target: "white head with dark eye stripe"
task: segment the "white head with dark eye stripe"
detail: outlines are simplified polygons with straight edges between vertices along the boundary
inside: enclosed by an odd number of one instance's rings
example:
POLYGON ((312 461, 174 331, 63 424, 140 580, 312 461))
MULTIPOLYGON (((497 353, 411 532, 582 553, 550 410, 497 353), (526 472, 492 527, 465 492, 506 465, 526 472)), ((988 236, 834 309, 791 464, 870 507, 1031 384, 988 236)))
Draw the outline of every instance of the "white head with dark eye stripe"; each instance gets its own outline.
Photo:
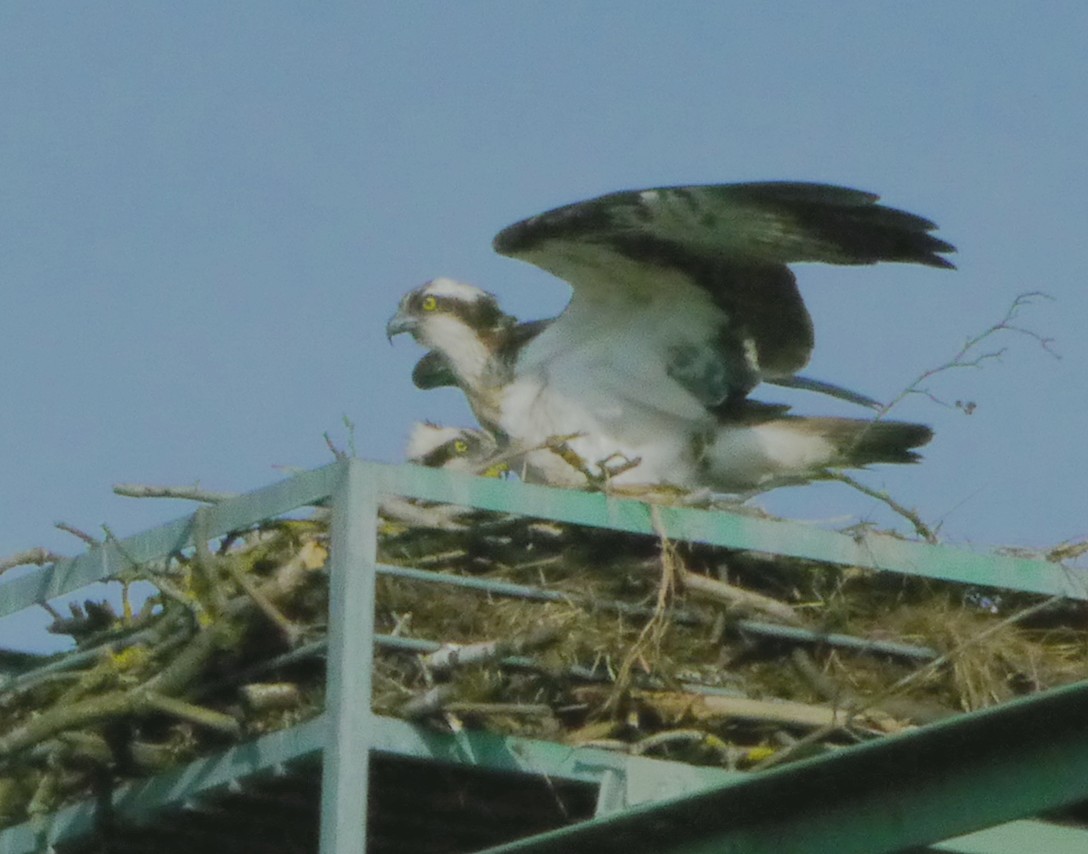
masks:
POLYGON ((477 473, 486 461, 496 453, 498 444, 494 437, 485 431, 468 428, 443 427, 429 422, 418 422, 413 426, 406 450, 406 456, 409 462, 425 466, 477 473))
POLYGON ((420 343, 444 356, 462 386, 478 384, 508 331, 516 324, 516 319, 502 311, 493 295, 474 286, 446 278, 437 278, 405 294, 395 315, 388 322, 386 331, 390 339, 395 335, 408 332, 420 343))
POLYGON ((516 321, 500 309, 494 295, 472 285, 446 278, 436 278, 404 295, 396 313, 387 324, 388 337, 408 331, 421 343, 434 349, 441 349, 441 343, 434 338, 441 335, 442 320, 452 319, 484 338, 506 330, 516 321))

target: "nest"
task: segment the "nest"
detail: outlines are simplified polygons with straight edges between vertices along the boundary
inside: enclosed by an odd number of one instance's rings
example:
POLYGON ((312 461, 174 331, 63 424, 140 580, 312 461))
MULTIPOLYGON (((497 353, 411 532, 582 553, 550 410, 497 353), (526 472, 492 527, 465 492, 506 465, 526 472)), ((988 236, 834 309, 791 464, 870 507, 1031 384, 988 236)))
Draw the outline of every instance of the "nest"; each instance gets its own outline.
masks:
MULTIPOLYGON (((743 770, 810 755, 1088 677, 1088 626, 1081 603, 983 590, 910 577, 488 514, 456 515, 457 523, 428 527, 417 512, 381 524, 378 559, 384 564, 425 569, 441 584, 410 573, 383 573, 378 577, 373 710, 444 729, 475 728, 743 770)), ((89 601, 56 618, 52 630, 72 637, 75 651, 29 664, 0 692, 0 825, 11 825, 112 786, 317 715, 323 708, 328 539, 324 520, 275 520, 135 570, 120 583, 125 593, 137 579, 154 587, 137 612, 125 594, 118 605, 89 601)))

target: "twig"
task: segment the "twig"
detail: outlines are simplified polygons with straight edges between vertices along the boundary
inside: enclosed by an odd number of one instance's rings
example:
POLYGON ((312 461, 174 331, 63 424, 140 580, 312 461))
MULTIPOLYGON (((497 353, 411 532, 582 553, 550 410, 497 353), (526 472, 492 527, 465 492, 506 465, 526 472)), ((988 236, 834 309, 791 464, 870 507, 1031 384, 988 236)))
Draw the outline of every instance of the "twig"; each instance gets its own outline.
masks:
POLYGON ((843 708, 850 709, 859 708, 861 704, 857 697, 844 686, 834 681, 819 669, 808 652, 796 647, 790 654, 790 659, 797 673, 825 700, 834 704, 836 708, 843 708))
POLYGON ((647 736, 631 745, 630 753, 634 755, 642 755, 653 752, 661 748, 676 745, 710 748, 728 763, 733 764, 734 758, 733 754, 742 752, 725 743, 720 737, 702 730, 685 728, 668 730, 647 736))
POLYGON ((167 498, 188 500, 212 504, 216 504, 237 497, 237 493, 208 491, 196 486, 166 486, 123 483, 113 485, 113 493, 124 497, 143 498, 167 498))
POLYGON ((351 457, 358 457, 356 443, 356 424, 347 414, 343 414, 342 420, 348 435, 348 452, 351 457))
POLYGON ((100 541, 91 535, 72 525, 63 521, 58 521, 54 523, 54 527, 60 530, 73 535, 87 544, 93 546, 99 545, 100 541))
POLYGON ((42 547, 38 547, 19 552, 5 558, 0 559, 0 574, 17 566, 31 565, 43 566, 65 560, 65 556, 53 552, 42 547))
POLYGON ((326 431, 322 434, 327 447, 338 462, 343 462, 349 459, 349 455, 335 445, 328 431, 326 431))
POLYGON ((248 708, 255 711, 264 711, 272 709, 287 709, 299 706, 302 701, 302 694, 297 684, 288 682, 279 682, 275 683, 252 683, 239 687, 239 693, 248 708))
POLYGON ((207 505, 196 509, 193 515, 193 526, 192 537, 195 551, 191 565, 204 582, 207 594, 210 599, 210 608, 198 597, 199 604, 217 616, 223 612, 227 596, 218 577, 219 560, 211 553, 208 544, 210 525, 207 505))
POLYGON ((453 693, 453 688, 449 685, 439 685, 411 699, 400 708, 399 714, 408 720, 417 719, 431 715, 443 710, 453 693))
MULTIPOLYGON (((1020 611, 978 633, 948 652, 909 674, 875 696, 867 699, 860 705, 851 711, 849 717, 865 713, 899 694, 906 688, 953 660, 969 648, 977 645, 999 631, 1046 609, 1064 598, 1056 595, 1020 611)), ((842 727, 837 724, 829 724, 808 734, 794 744, 758 764, 752 769, 757 771, 780 763, 807 747, 821 740, 842 727)))
MULTIPOLYGON (((904 399, 912 394, 921 394, 943 405, 949 405, 923 387, 923 383, 938 374, 960 368, 978 368, 988 361, 1000 359, 1005 354, 1005 348, 973 355, 972 351, 985 340, 1003 331, 1018 333, 1036 340, 1045 351, 1057 359, 1061 356, 1053 349, 1054 339, 1042 336, 1032 330, 1011 323, 1023 307, 1031 304, 1034 299, 1054 299, 1044 292, 1035 291, 1018 294, 1002 319, 981 332, 967 339, 958 352, 943 364, 924 371, 902 391, 880 410, 877 416, 877 421, 885 416, 904 399)), ((961 404, 960 408, 969 412, 974 407, 961 404)))
POLYGON ((466 530, 467 524, 457 521, 457 517, 473 513, 475 509, 454 505, 441 504, 432 506, 419 504, 400 497, 392 496, 383 498, 380 508, 381 515, 388 520, 414 528, 418 527, 449 531, 466 530))
POLYGON ((543 626, 521 637, 462 645, 446 644, 434 652, 421 657, 421 664, 433 673, 441 675, 461 667, 485 663, 510 656, 517 655, 555 643, 559 638, 559 631, 556 627, 543 626))
POLYGON ((1076 541, 1067 541, 1062 543, 1046 552, 1045 559, 1052 562, 1059 563, 1075 560, 1088 551, 1088 539, 1076 541))
POLYGON ((830 470, 826 473, 830 479, 837 480, 867 495, 884 503, 895 512, 911 523, 917 533, 928 543, 935 544, 939 542, 937 535, 921 518, 917 513, 901 504, 890 496, 887 492, 875 489, 864 484, 843 472, 830 470))
POLYGON ((792 625, 801 625, 805 623, 793 608, 779 600, 697 573, 681 568, 678 573, 681 588, 702 599, 723 603, 730 607, 739 609, 749 612, 758 611, 792 625))
POLYGON ((269 599, 251 579, 232 561, 228 559, 225 564, 228 573, 237 584, 253 601, 261 613, 271 621, 283 634, 285 639, 290 647, 296 647, 302 636, 302 629, 286 617, 269 599))
MULTIPOLYGON (((1061 357, 1053 348, 1054 340, 1012 322, 1024 307, 1031 304, 1034 299, 1053 299, 1048 294, 1036 291, 1017 295, 1001 320, 966 340, 957 353, 945 362, 922 372, 887 404, 880 407, 871 424, 879 423, 900 403, 910 395, 920 394, 943 406, 950 405, 924 387, 926 381, 937 375, 956 369, 982 367, 986 362, 1000 359, 1005 353, 1005 348, 974 354, 975 350, 982 342, 1003 331, 1024 335, 1036 340, 1045 351, 1056 358, 1061 357)), ((884 492, 867 487, 842 472, 828 470, 825 475, 840 481, 885 504, 912 524, 918 534, 931 543, 938 542, 935 531, 924 523, 917 514, 897 502, 884 492)), ((954 405, 969 415, 974 411, 976 404, 957 400, 954 405)), ((854 441, 854 447, 865 440, 867 429, 859 432, 854 441)))
MULTIPOLYGON (((809 729, 835 731, 852 723, 882 732, 892 732, 900 730, 902 725, 880 712, 848 712, 844 709, 785 700, 763 700, 750 698, 666 691, 651 691, 635 689, 630 694, 632 700, 646 704, 658 716, 668 721, 680 722, 686 720, 702 721, 731 718, 809 729)), ((602 688, 588 687, 578 690, 578 696, 588 697, 601 692, 602 688)))
POLYGON ((554 713, 552 707, 546 704, 498 703, 450 702, 443 705, 443 711, 453 714, 462 715, 470 714, 481 715, 499 715, 551 717, 554 713))
POLYGON ((661 574, 654 611, 625 656, 615 677, 613 690, 605 708, 612 710, 618 709, 622 698, 629 688, 634 663, 643 661, 646 649, 659 649, 669 626, 668 609, 675 595, 679 574, 683 568, 675 549, 667 538, 660 516, 660 508, 656 505, 650 505, 651 519, 660 542, 661 556, 660 560, 661 574))
POLYGON ((153 692, 144 692, 138 704, 142 710, 152 710, 162 712, 204 727, 216 730, 236 738, 242 734, 240 723, 232 716, 174 698, 153 692))
MULTIPOLYGON (((109 526, 103 525, 103 529, 107 535, 106 542, 112 544, 129 564, 129 573, 131 577, 145 580, 154 585, 163 596, 176 602, 192 615, 194 620, 199 621, 199 612, 203 606, 194 602, 193 598, 187 595, 160 572, 153 571, 149 565, 142 564, 124 548, 123 542, 114 534, 109 526)), ((121 580, 120 574, 116 580, 121 580)))

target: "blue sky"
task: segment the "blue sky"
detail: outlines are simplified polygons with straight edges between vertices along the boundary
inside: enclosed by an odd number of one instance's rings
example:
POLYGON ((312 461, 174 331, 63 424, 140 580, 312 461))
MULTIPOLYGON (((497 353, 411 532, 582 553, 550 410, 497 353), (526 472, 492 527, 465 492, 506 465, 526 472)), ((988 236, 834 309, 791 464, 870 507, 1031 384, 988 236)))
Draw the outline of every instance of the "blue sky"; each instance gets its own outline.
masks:
MULTIPOLYGON (((503 225, 551 207, 618 189, 668 184, 777 179, 829 181, 879 192, 887 203, 933 218, 959 250, 956 273, 893 265, 856 269, 799 267, 799 282, 817 324, 817 350, 808 372, 887 399, 1001 317, 1018 293, 1041 290, 1055 297, 1025 309, 1018 322, 1055 340, 1059 361, 1025 335, 1006 334, 987 349, 1008 348, 1001 360, 941 375, 927 385, 941 399, 977 402, 972 416, 919 396, 905 401, 895 416, 931 423, 938 432, 919 467, 875 469, 864 477, 941 526, 946 540, 979 548, 1047 545, 1088 536, 1088 463, 1082 444, 1088 414, 1085 271, 1088 267, 1088 53, 1088 6, 1080 3, 670 3, 135 3, 2 5, 0 19, 0 556, 37 545, 75 554, 81 544, 51 526, 60 519, 97 534, 103 522, 124 536, 187 512, 184 503, 126 500, 110 493, 116 481, 185 484, 239 492, 329 461, 323 431, 346 443, 343 416, 355 421, 358 452, 374 459, 397 460, 414 419, 470 424, 468 411, 454 391, 417 392, 408 375, 421 351, 405 339, 390 349, 382 330, 403 291, 439 274, 461 278, 497 292, 507 309, 527 319, 560 311, 568 289, 542 272, 491 253, 489 240, 503 225)), ((779 491, 760 502, 775 511, 810 520, 891 519, 872 501, 838 485, 779 491)), ((790 399, 811 414, 840 411, 824 400, 790 399)))

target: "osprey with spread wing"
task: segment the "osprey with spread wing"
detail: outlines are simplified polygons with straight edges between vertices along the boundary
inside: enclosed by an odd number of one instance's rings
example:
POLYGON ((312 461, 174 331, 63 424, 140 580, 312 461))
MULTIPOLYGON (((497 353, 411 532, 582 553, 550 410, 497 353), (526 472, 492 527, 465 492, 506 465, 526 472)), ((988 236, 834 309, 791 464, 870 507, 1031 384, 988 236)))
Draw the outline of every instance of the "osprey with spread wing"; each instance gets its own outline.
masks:
POLYGON ((439 355, 438 367, 451 372, 483 426, 526 451, 521 461, 529 478, 574 486, 609 460, 639 461, 616 478, 618 483, 740 490, 792 479, 817 477, 829 467, 915 461, 913 449, 929 440, 931 431, 922 425, 882 420, 802 417, 747 397, 760 381, 805 385, 795 374, 808 362, 813 346, 812 324, 787 263, 807 261, 854 265, 896 261, 951 268, 944 256, 954 248, 930 233, 936 226, 921 217, 877 204, 873 194, 820 184, 761 183, 664 188, 611 194, 544 213, 505 228, 494 240, 498 253, 525 260, 568 281, 574 288, 569 305, 555 320, 521 324, 501 310, 492 294, 450 279, 436 279, 406 294, 386 330, 390 336, 405 331, 439 355), (563 436, 581 465, 542 446, 563 436))

